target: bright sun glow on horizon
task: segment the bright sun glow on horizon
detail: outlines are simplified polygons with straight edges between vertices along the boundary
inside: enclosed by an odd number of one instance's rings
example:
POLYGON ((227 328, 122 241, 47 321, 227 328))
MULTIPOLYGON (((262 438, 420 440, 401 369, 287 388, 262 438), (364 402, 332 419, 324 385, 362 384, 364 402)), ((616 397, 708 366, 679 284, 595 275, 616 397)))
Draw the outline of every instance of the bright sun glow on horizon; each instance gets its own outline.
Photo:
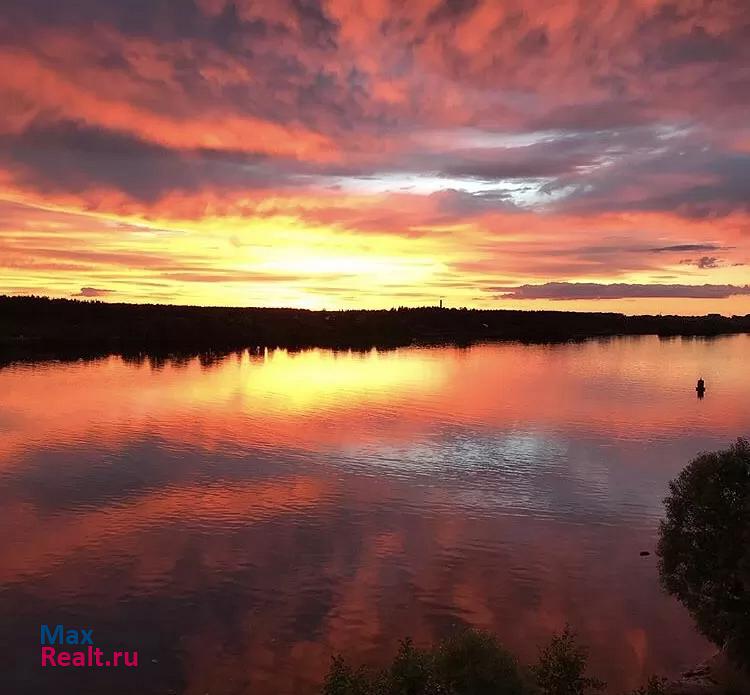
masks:
POLYGON ((745 79, 750 47, 741 29, 750 23, 750 6, 730 0, 674 6, 666 0, 624 3, 607 0, 593 7, 571 0, 543 8, 536 2, 446 4, 443 0, 405 3, 316 0, 314 13, 291 3, 233 3, 211 0, 160 10, 145 4, 134 21, 115 0, 81 4, 67 11, 36 12, 19 0, 10 0, 0 12, 0 26, 14 26, 0 52, 0 293, 134 302, 342 309, 432 305, 539 309, 546 308, 680 314, 750 314, 750 164, 745 79))

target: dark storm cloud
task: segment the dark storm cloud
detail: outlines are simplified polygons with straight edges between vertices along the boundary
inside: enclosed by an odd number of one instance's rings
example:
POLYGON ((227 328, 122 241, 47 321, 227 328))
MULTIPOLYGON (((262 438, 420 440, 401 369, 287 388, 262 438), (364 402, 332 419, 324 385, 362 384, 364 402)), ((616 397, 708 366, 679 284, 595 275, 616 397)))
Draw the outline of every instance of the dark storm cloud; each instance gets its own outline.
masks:
POLYGON ((443 176, 471 178, 484 180, 527 179, 551 178, 575 175, 581 170, 637 152, 653 152, 662 147, 659 128, 633 127, 621 129, 559 131, 542 136, 539 142, 523 146, 487 147, 449 151, 431 159, 427 158, 418 163, 424 168, 437 167, 443 176))
MULTIPOLYGON (((206 17, 192 0, 130 0, 123 2, 116 0, 77 0, 73 2, 55 2, 51 0, 6 0, 3 5, 3 13, 7 20, 21 31, 32 30, 42 27, 67 28, 86 28, 98 24, 110 25, 127 34, 146 35, 160 39, 214 36, 226 40, 227 34, 226 18, 222 16, 212 18, 206 17)), ((228 14, 233 13, 234 5, 228 7, 228 14)))
MULTIPOLYGON (((287 24, 281 21, 274 22, 255 16, 246 20, 241 16, 240 3, 229 1, 222 3, 218 12, 206 12, 195 0, 77 0, 73 2, 56 2, 52 0, 5 0, 2 12, 8 23, 21 32, 35 30, 40 27, 85 29, 103 25, 108 25, 127 35, 152 38, 160 41, 194 39, 210 41, 224 48, 234 47, 237 38, 258 38, 273 35, 282 36, 288 33, 287 24)), ((308 40, 331 40, 337 26, 324 15, 319 4, 312 0, 294 0, 287 5, 292 18, 299 22, 308 40)))
MULTIPOLYGON (((170 191, 198 191, 208 187, 220 187, 226 189, 261 188, 267 185, 271 171, 263 168, 264 156, 206 149, 176 150, 144 141, 132 135, 89 125, 79 121, 36 119, 18 136, 0 136, 0 160, 15 170, 18 178, 41 192, 48 191, 84 192, 92 188, 102 187, 123 192, 135 199, 146 202, 155 201, 170 191)), ((276 172, 276 184, 284 176, 276 172)))
POLYGON ((578 153, 570 153, 566 156, 556 155, 550 152, 544 152, 545 148, 508 148, 503 149, 483 151, 479 153, 481 160, 477 157, 446 164, 440 175, 448 177, 470 178, 488 181, 498 181, 510 179, 524 179, 557 176, 571 172, 578 166, 591 162, 578 153))
POLYGON ((543 188, 546 193, 564 192, 557 209, 579 212, 624 211, 659 211, 676 212, 687 217, 698 218, 727 215, 737 211, 750 211, 750 154, 732 152, 704 144, 697 135, 667 138, 659 148, 635 150, 621 158, 612 160, 608 166, 591 171, 577 172, 560 176, 543 188))
POLYGON ((728 61, 737 56, 737 47, 724 39, 709 35, 703 27, 693 27, 688 35, 669 40, 662 45, 658 54, 658 58, 668 65, 692 63, 728 61))
POLYGON ((750 35, 750 27, 747 23, 747 3, 743 0, 725 0, 721 3, 716 3, 715 8, 734 13, 739 17, 744 16, 744 21, 733 22, 717 31, 715 27, 710 27, 710 22, 691 24, 690 20, 693 9, 689 3, 664 3, 654 12, 644 17, 639 24, 639 32, 649 49, 645 58, 653 69, 660 69, 702 63, 721 63, 731 61, 741 53, 741 45, 750 35), (687 31, 675 32, 675 28, 686 27, 687 31))
POLYGON ((750 211, 750 155, 719 152, 699 157, 678 157, 670 164, 674 172, 686 171, 714 179, 711 183, 699 183, 695 185, 687 185, 676 191, 665 192, 660 195, 656 192, 637 205, 638 209, 665 210, 678 210, 687 216, 701 218, 727 215, 737 211, 750 211), (678 166, 684 158, 683 167, 678 166))
POLYGON ((720 285, 711 285, 707 284, 698 286, 678 284, 639 284, 617 283, 613 284, 552 282, 539 285, 524 285, 516 287, 496 287, 491 289, 502 299, 551 299, 564 300, 597 299, 654 298, 695 298, 718 299, 738 295, 750 295, 750 286, 720 285))
POLYGON ((74 121, 47 121, 37 120, 31 124, 18 136, 4 136, 0 156, 16 173, 17 178, 40 191, 59 191, 78 192, 102 186, 124 191, 136 199, 153 201, 176 186, 193 188, 196 183, 182 164, 180 155, 170 150, 140 140, 127 134, 111 132, 74 121))
POLYGON ((438 25, 445 23, 454 24, 469 14, 480 4, 480 0, 439 0, 427 17, 427 26, 438 25))
POLYGON ((551 108, 541 115, 529 119, 526 126, 532 130, 548 130, 555 129, 575 131, 598 131, 641 126, 654 121, 654 114, 650 112, 646 101, 616 96, 608 100, 564 105, 551 108))

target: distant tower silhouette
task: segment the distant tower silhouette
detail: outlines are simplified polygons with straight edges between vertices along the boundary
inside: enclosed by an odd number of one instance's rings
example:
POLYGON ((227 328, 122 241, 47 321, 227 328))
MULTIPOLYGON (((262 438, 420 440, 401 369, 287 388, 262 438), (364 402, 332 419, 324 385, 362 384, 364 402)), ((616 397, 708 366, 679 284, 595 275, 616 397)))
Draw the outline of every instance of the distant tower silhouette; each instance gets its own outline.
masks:
POLYGON ((443 300, 441 297, 439 300, 439 308, 443 309, 443 300))

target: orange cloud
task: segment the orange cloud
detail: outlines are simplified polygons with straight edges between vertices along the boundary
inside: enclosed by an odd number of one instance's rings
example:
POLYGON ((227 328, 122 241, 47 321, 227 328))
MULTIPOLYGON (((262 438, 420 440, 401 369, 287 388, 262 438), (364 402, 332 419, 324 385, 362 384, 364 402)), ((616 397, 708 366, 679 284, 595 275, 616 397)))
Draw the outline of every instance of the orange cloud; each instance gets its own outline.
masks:
MULTIPOLYGON (((38 13, 19 0, 9 0, 0 21, 9 39, 0 51, 0 198, 14 213, 0 220, 1 286, 6 291, 70 296, 85 287, 106 291, 105 299, 337 307, 432 303, 438 295, 455 305, 504 306, 492 288, 562 282, 742 286, 742 268, 749 262, 747 112, 744 66, 750 57, 742 28, 749 21, 747 3, 601 2, 564 1, 553 6, 535 1, 456 3, 334 0, 266 5, 218 0, 186 4, 180 15, 147 4, 127 14, 117 2, 84 0, 65 13, 48 0, 37 0, 38 13), (648 253, 649 247, 712 244, 720 249, 702 266, 689 256, 648 253)), ((737 296, 712 303, 677 298, 663 304, 664 311, 746 313, 748 301, 737 296)), ((636 312, 655 305, 639 299, 594 305, 636 312)))

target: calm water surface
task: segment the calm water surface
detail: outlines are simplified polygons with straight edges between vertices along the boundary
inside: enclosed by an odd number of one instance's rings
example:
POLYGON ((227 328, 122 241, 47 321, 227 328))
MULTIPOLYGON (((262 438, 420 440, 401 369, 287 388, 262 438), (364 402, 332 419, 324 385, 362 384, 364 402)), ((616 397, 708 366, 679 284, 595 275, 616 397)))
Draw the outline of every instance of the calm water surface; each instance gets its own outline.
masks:
POLYGON ((635 686, 655 671, 670 675, 710 654, 711 647, 696 634, 685 611, 658 588, 655 557, 639 557, 640 550, 653 550, 667 482, 694 455, 750 433, 750 335, 709 340, 628 338, 559 346, 496 345, 364 353, 301 352, 240 353, 218 361, 126 362, 116 357, 94 362, 14 365, 0 370, 0 643, 6 644, 0 668, 9 693, 153 693, 286 695, 314 693, 333 652, 376 663, 383 661, 403 635, 424 643, 464 624, 494 629, 523 660, 534 659, 536 646, 569 621, 591 648, 592 669, 616 691, 635 686), (138 670, 40 669, 39 623, 60 623, 92 628, 98 646, 139 650, 138 670), (705 399, 698 400, 692 386, 701 374, 709 385, 705 399))

